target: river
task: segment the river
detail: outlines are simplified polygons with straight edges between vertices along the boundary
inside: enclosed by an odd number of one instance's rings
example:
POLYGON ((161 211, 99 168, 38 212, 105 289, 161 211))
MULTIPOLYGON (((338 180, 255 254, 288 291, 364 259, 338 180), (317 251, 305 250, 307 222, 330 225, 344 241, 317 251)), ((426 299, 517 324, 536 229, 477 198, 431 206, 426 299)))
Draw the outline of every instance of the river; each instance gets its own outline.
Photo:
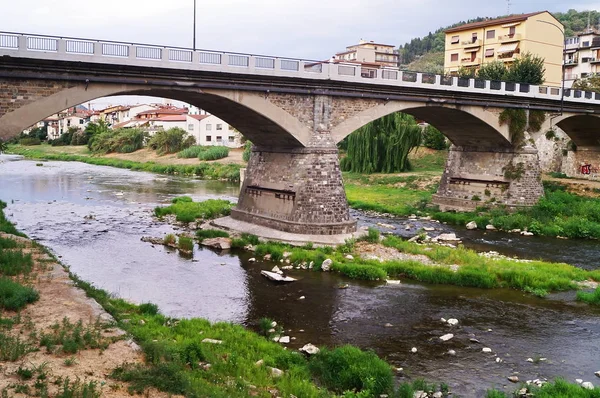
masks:
MULTIPOLYGON (((449 384, 452 391, 464 397, 482 397, 487 388, 495 387, 512 391, 516 386, 506 380, 515 373, 522 380, 563 376, 572 381, 577 378, 595 382, 594 372, 600 370, 600 309, 568 300, 573 292, 541 299, 516 291, 435 286, 404 281, 399 285, 351 281, 333 274, 302 271, 289 272, 298 282, 276 286, 260 275, 260 270, 273 268, 273 264, 264 262, 248 263, 248 253, 219 253, 196 247, 192 259, 182 257, 172 250, 142 242, 141 236, 161 236, 174 231, 173 227, 152 218, 152 208, 169 203, 173 197, 185 194, 195 199, 220 198, 235 200, 239 190, 238 184, 159 175, 71 162, 36 162, 20 160, 0 163, 0 198, 9 204, 5 213, 22 231, 49 248, 81 278, 120 297, 136 302, 155 302, 164 314, 176 317, 195 317, 236 322, 254 328, 261 317, 273 318, 283 325, 293 339, 289 346, 294 349, 308 342, 318 345, 352 344, 374 351, 395 366, 405 369, 398 376, 401 381, 420 378, 449 384), (440 321, 442 317, 459 319, 459 326, 452 328, 440 321), (456 336, 448 342, 440 342, 439 336, 451 332, 456 336), (482 353, 482 347, 492 348, 492 354, 482 353), (342 283, 349 283, 349 289, 338 289, 342 283), (451 348, 457 355, 446 354, 451 348), (533 364, 527 358, 537 359, 533 364)), ((596 268, 599 249, 597 242, 560 240, 463 230, 423 220, 413 228, 432 225, 442 231, 455 232, 470 246, 480 250, 496 250, 504 254, 564 261, 587 268, 596 268)), ((395 233, 411 236, 417 231, 404 229, 409 220, 368 217, 358 212, 353 212, 363 226, 381 222, 398 225, 395 233)))

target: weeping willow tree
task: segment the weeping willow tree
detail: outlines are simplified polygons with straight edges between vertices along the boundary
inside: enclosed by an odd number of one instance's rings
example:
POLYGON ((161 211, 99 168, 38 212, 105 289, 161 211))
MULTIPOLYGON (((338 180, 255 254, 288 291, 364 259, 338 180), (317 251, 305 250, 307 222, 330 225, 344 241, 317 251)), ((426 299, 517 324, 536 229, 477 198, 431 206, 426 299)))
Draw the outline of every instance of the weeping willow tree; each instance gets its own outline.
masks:
POLYGON ((412 116, 400 113, 393 113, 376 120, 364 126, 348 136, 345 144, 347 151, 347 156, 341 160, 341 170, 362 173, 370 173, 379 172, 388 173, 404 171, 410 169, 408 158, 409 153, 421 143, 422 131, 412 116))

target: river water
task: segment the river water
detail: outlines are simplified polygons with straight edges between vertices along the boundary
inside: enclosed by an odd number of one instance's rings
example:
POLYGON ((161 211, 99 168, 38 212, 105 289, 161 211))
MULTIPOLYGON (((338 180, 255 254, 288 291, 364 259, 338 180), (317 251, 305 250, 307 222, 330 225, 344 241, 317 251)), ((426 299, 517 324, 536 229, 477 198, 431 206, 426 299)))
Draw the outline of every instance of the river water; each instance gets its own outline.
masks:
MULTIPOLYGON (((600 370, 600 309, 573 302, 571 293, 540 299, 515 291, 435 286, 404 281, 399 285, 351 281, 333 274, 302 271, 289 272, 298 282, 276 286, 260 275, 260 270, 273 268, 273 264, 264 262, 248 263, 249 253, 219 253, 196 247, 192 259, 182 257, 172 250, 142 242, 141 236, 158 236, 177 231, 152 217, 154 206, 167 204, 175 196, 186 194, 197 200, 216 198, 235 200, 239 190, 238 184, 152 174, 72 162, 44 162, 41 167, 28 160, 0 162, 0 198, 8 203, 6 214, 24 232, 49 248, 80 277, 116 295, 135 302, 155 302, 166 315, 177 317, 199 317, 236 322, 255 328, 259 318, 270 317, 282 324, 293 338, 289 348, 297 348, 308 342, 318 345, 352 344, 374 351, 395 366, 405 369, 397 376, 401 380, 420 378, 449 384, 452 391, 464 397, 480 397, 491 387, 515 389, 506 377, 517 374, 521 380, 561 376, 571 380, 577 378, 597 382, 593 372, 600 370), (459 319, 459 326, 452 328, 439 321, 442 317, 459 319), (456 336, 446 343, 438 339, 447 332, 456 336), (548 360, 531 363, 525 359, 541 357, 548 360), (492 348, 493 354, 482 353, 483 346, 492 348), (447 354, 449 349, 457 351, 455 357, 447 354), (349 289, 338 289, 344 283, 349 283, 349 289), (415 346, 418 353, 409 352, 415 346), (92 221, 83 217, 93 215, 92 221)), ((587 268, 595 268, 600 249, 596 242, 548 239, 460 230, 454 231, 470 246, 480 250, 496 250, 505 254, 569 262, 587 268)), ((382 222, 398 226, 394 233, 413 236, 421 226, 432 226, 441 231, 453 231, 451 227, 431 222, 369 217, 354 211, 362 226, 382 222)))

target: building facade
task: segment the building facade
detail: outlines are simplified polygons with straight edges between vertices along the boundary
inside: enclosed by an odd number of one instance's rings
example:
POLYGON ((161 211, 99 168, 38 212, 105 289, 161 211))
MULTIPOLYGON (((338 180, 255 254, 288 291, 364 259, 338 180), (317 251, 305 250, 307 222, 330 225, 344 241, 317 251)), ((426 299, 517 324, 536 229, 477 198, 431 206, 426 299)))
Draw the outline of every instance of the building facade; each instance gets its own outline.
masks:
POLYGON ((336 53, 333 58, 338 61, 353 62, 372 64, 382 66, 397 67, 399 63, 399 54, 394 45, 382 44, 376 43, 372 41, 366 41, 361 39, 357 45, 348 46, 344 52, 336 53))
POLYGON ((565 69, 564 74, 566 88, 570 88, 577 79, 585 78, 593 74, 600 73, 600 34, 592 30, 589 30, 574 37, 570 37, 565 40, 564 57, 564 65, 565 69))
POLYGON ((445 30, 446 38, 444 68, 446 73, 456 74, 461 67, 478 70, 484 64, 499 60, 510 66, 520 55, 528 52, 544 59, 545 75, 545 85, 559 87, 562 81, 563 37, 564 26, 547 11, 524 14, 472 23, 445 30))

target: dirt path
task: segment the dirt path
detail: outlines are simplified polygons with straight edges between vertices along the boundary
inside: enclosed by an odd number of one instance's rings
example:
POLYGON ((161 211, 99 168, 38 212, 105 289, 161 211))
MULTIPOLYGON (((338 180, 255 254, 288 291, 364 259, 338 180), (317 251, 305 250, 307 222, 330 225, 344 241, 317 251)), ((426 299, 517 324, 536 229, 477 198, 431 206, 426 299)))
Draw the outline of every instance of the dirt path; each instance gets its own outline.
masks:
POLYGON ((556 178, 546 175, 542 177, 544 181, 551 181, 559 183, 566 186, 568 191, 579 195, 589 197, 596 198, 600 198, 600 181, 587 180, 583 179, 578 179, 556 178))
MULTIPOLYGON (((124 363, 140 363, 144 360, 138 346, 128 338, 123 331, 115 327, 111 316, 104 311, 97 302, 87 297, 84 292, 74 286, 66 271, 39 247, 34 245, 27 239, 1 233, 0 236, 19 241, 23 253, 30 253, 35 262, 31 275, 19 277, 21 283, 34 287, 40 293, 40 299, 22 310, 20 315, 6 311, 0 311, 0 319, 12 319, 16 322, 11 326, 0 328, 0 353, 3 347, 15 350, 18 345, 10 338, 18 338, 20 343, 32 351, 13 361, 0 361, 0 391, 7 390, 9 396, 20 397, 41 395, 42 389, 47 389, 49 396, 54 396, 61 391, 68 377, 72 388, 79 388, 90 382, 96 383, 96 391, 101 392, 101 397, 130 397, 126 384, 108 378, 113 370, 124 363), (75 330, 81 321, 81 334, 89 333, 93 345, 98 345, 103 348, 92 348, 86 347, 75 352, 67 349, 67 345, 57 345, 51 350, 41 344, 44 340, 44 335, 55 336, 63 332, 69 337, 75 330)), ((150 397, 162 397, 167 395, 152 390, 150 397)))

